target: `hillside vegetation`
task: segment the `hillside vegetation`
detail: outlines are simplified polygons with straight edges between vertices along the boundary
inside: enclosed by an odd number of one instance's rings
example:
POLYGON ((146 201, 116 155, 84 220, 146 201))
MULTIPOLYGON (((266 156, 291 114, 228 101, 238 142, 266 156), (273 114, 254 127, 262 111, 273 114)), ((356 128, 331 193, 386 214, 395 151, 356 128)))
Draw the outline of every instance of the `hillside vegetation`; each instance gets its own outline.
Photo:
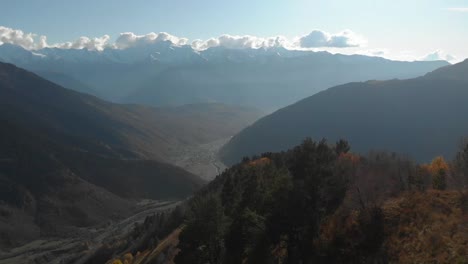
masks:
POLYGON ((468 146, 460 151, 454 161, 447 162, 439 156, 427 164, 418 164, 408 159, 387 153, 373 153, 363 157, 349 151, 349 146, 345 140, 331 146, 325 141, 316 142, 309 139, 287 152, 270 153, 244 160, 226 171, 201 191, 190 201, 184 228, 179 237, 179 252, 175 259, 176 263, 468 263, 468 190, 464 187, 468 182, 468 146))

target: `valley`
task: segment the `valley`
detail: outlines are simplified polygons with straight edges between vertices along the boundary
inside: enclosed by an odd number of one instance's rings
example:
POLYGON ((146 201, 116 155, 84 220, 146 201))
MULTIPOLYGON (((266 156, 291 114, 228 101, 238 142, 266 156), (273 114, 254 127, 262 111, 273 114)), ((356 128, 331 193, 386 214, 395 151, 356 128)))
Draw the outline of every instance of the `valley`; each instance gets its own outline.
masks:
POLYGON ((221 161, 218 153, 220 148, 231 138, 225 138, 207 143, 194 146, 182 147, 176 148, 170 159, 171 163, 183 168, 207 181, 211 181, 225 169, 228 168, 221 161))
POLYGON ((83 227, 71 234, 64 234, 60 237, 51 237, 38 240, 32 241, 20 247, 7 250, 0 250, 0 263, 5 264, 12 264, 21 263, 25 264, 48 263, 52 264, 69 263, 86 263, 89 257, 106 244, 115 242, 127 236, 132 230, 137 223, 142 223, 149 216, 172 209, 179 205, 181 201, 164 201, 142 200, 136 204, 129 218, 111 220, 102 223, 96 226, 83 227))
POLYGON ((2 1, 0 31, 0 264, 398 264, 468 264, 468 50, 464 44, 468 43, 468 7, 459 1, 265 1, 117 1, 113 0, 47 1, 2 1))

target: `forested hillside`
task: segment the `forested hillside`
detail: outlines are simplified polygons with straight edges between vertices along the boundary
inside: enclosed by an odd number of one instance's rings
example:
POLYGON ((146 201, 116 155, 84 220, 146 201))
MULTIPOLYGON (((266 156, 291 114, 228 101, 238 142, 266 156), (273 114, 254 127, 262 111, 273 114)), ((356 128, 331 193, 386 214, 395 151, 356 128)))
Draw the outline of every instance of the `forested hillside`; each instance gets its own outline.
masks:
POLYGON ((467 245, 468 241, 468 192, 465 186, 468 182, 468 145, 458 153, 455 161, 447 162, 439 156, 427 164, 418 164, 408 159, 389 153, 373 153, 363 157, 349 151, 349 145, 344 140, 330 146, 326 141, 316 142, 309 139, 287 152, 270 153, 244 160, 226 171, 191 200, 178 247, 180 251, 175 258, 176 263, 466 263, 468 259, 467 245))

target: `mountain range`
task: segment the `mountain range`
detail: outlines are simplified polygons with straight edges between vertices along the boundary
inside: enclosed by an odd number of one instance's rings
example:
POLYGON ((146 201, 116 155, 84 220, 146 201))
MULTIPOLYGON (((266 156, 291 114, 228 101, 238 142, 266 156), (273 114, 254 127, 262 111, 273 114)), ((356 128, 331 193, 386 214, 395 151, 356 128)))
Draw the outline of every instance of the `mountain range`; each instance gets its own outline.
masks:
POLYGON ((317 140, 324 138, 333 141, 342 138, 349 140, 353 147, 353 151, 360 153, 383 150, 396 152, 426 162, 438 155, 452 158, 463 138, 468 135, 468 125, 465 118, 468 113, 468 78, 468 60, 454 65, 443 67, 421 77, 405 80, 399 80, 355 82, 331 88, 277 111, 261 119, 232 138, 220 151, 223 161, 230 165, 238 162, 242 157, 267 152, 285 150, 299 143, 307 136, 317 140))
POLYGON ((167 40, 149 45, 124 49, 115 49, 107 48, 102 51, 50 48, 31 51, 9 44, 0 45, 0 61, 11 63, 34 72, 49 80, 58 82, 65 87, 92 94, 107 100, 122 103, 134 103, 155 106, 170 106, 197 103, 213 102, 256 107, 268 112, 273 111, 332 86, 354 81, 363 81, 372 79, 413 78, 449 64, 444 61, 418 62, 406 62, 386 60, 382 58, 357 55, 344 55, 310 51, 288 50, 284 48, 230 49, 222 47, 215 47, 200 51, 188 46, 177 46, 167 40))

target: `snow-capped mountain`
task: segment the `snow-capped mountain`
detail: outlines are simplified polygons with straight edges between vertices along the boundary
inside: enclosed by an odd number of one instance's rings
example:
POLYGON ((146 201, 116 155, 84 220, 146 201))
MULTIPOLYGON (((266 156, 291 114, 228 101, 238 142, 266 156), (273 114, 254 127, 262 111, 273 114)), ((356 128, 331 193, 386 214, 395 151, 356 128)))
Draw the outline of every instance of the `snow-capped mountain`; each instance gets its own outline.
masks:
POLYGON ((153 43, 147 43, 123 49, 108 48, 101 50, 48 48, 32 51, 8 44, 0 45, 0 61, 12 63, 18 66, 34 72, 54 82, 59 82, 62 86, 81 91, 85 91, 99 97, 116 102, 144 104, 155 106, 210 102, 216 102, 252 106, 268 111, 272 111, 330 87, 348 82, 363 81, 374 79, 381 80, 396 78, 410 78, 420 76, 448 64, 443 61, 421 62, 410 62, 392 61, 381 58, 358 55, 345 55, 285 49, 281 47, 232 49, 224 47, 213 47, 200 51, 189 45, 176 45, 169 41, 160 41, 153 43))
POLYGON ((56 61, 75 63, 118 63, 131 64, 145 62, 155 62, 175 64, 200 63, 208 61, 211 62, 250 62, 258 60, 276 58, 286 58, 302 56, 313 53, 308 51, 296 51, 283 48, 236 49, 230 49, 223 47, 215 47, 200 51, 195 50, 189 45, 175 45, 169 41, 156 42, 156 43, 122 49, 107 48, 102 51, 82 49, 46 48, 34 51, 30 51, 18 46, 7 44, 0 45, 0 61, 21 64, 35 63, 39 61, 56 61))

